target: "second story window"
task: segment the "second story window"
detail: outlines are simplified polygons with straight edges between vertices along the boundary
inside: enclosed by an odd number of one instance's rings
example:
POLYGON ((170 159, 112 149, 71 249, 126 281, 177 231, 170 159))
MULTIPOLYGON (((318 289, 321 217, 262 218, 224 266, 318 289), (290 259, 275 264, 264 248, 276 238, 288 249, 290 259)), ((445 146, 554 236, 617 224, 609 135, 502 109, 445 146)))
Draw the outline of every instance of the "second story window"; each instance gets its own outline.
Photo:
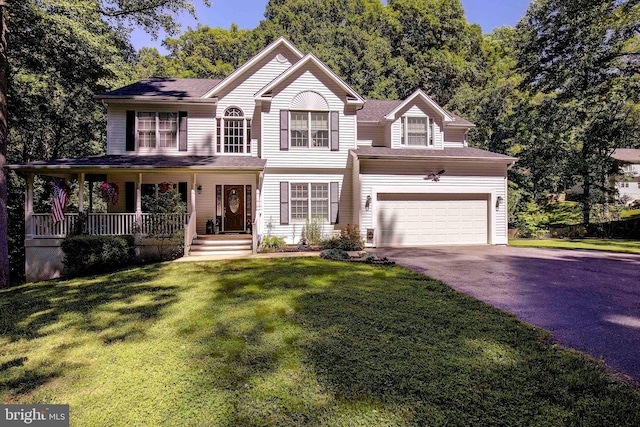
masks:
POLYGON ((250 153, 251 149, 250 140, 251 142, 251 120, 245 118, 243 111, 236 107, 230 107, 225 110, 223 118, 218 120, 217 133, 218 134, 217 149, 219 153, 237 154, 250 153))
POLYGON ((178 126, 178 115, 174 112, 137 112, 137 131, 138 147, 143 148, 177 148, 178 126))
POLYGON ((329 112, 306 112, 292 111, 290 116, 291 120, 291 126, 290 130, 291 138, 291 147, 312 147, 329 148, 329 112))
POLYGON ((419 147, 432 146, 434 145, 434 123, 433 119, 425 117, 401 117, 401 144, 407 146, 419 147))

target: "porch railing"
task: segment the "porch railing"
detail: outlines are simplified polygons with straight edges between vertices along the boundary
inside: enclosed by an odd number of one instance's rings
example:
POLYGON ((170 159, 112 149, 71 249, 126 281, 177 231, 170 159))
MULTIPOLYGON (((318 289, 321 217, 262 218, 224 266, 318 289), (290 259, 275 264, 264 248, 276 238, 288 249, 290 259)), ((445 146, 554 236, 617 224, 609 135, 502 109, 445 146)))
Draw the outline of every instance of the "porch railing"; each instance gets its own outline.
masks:
MULTIPOLYGON (((86 233, 96 235, 120 235, 133 234, 137 232, 144 235, 148 235, 152 232, 167 234, 184 229, 190 214, 187 214, 110 213, 88 213, 86 221, 86 233)), ((32 214, 32 234, 34 238, 64 238, 73 231, 78 221, 78 213, 67 213, 62 221, 54 223, 49 213, 42 214, 32 214)))

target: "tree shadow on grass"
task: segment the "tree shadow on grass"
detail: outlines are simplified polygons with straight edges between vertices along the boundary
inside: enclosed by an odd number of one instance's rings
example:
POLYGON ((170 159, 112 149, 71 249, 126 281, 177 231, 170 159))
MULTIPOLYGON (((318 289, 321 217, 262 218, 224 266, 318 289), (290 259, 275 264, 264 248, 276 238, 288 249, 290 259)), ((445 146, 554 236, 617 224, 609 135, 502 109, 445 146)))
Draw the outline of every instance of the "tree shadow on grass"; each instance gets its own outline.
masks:
MULTIPOLYGON (((64 339, 64 334, 74 331, 79 334, 90 333, 92 338, 97 338, 107 345, 126 340, 143 339, 146 330, 161 314, 161 310, 177 300, 178 286, 153 283, 163 272, 164 264, 154 264, 147 266, 120 271, 101 276, 51 281, 25 285, 0 292, 0 349, 13 343, 28 342, 41 339, 50 340, 53 351, 45 361, 32 362, 26 357, 19 357, 4 362, 0 371, 0 392, 9 395, 23 395, 61 375, 65 371, 73 368, 72 364, 62 362, 65 353, 80 345, 74 334, 64 339)), ((30 348, 27 343, 16 348, 30 348)))
POLYGON ((350 406, 369 401, 381 403, 383 407, 399 416, 399 424, 418 425, 582 425, 634 425, 640 415, 640 396, 632 390, 615 386, 604 376, 604 369, 579 355, 550 346, 548 334, 530 327, 490 306, 454 291, 441 283, 399 268, 387 270, 389 282, 384 283, 362 276, 300 297, 300 310, 295 319, 305 326, 308 337, 300 343, 305 355, 326 388, 333 391, 338 400, 350 406))

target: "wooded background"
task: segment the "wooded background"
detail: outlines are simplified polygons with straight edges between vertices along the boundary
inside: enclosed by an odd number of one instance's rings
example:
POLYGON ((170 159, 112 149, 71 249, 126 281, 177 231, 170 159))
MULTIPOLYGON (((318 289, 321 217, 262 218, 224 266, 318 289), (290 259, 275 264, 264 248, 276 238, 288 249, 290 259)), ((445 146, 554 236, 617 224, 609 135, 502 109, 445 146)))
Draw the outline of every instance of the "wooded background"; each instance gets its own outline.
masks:
MULTIPOLYGON (((175 36, 177 11, 194 11, 193 5, 187 0, 58 0, 15 0, 5 6, 8 70, 7 109, 8 128, 7 163, 101 154, 105 152, 106 126, 105 109, 93 95, 149 77, 223 78, 280 35, 286 37, 304 52, 311 51, 362 94, 371 99, 402 99, 420 87, 440 104, 476 124, 469 137, 470 145, 520 158, 510 172, 509 223, 516 227, 571 186, 581 183, 585 191, 579 200, 584 224, 593 220, 593 208, 617 201, 606 180, 618 171, 611 155, 616 147, 640 147, 640 0, 534 0, 517 27, 503 27, 484 35, 479 26, 467 23, 460 0, 389 0, 385 6, 378 0, 269 0, 263 20, 255 29, 197 27, 162 42, 169 53, 162 56, 154 47, 134 51, 130 39, 131 28, 141 26, 153 34, 162 28, 175 36)), ((12 283, 23 281, 24 179, 11 171, 7 176, 8 233, 12 283)), ((42 185, 37 194, 36 209, 47 211, 49 199, 42 185)))

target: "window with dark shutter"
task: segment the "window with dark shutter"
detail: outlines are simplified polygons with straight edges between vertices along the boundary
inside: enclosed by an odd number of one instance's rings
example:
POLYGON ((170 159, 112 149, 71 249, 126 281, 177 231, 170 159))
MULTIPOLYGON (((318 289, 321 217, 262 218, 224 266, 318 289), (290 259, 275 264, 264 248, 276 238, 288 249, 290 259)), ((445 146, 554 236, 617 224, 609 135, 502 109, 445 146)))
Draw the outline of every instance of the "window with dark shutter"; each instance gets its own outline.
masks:
POLYGON ((330 114, 331 138, 331 151, 339 151, 339 112, 333 110, 330 114))
POLYGON ((280 224, 285 225, 289 224, 289 186, 288 182, 280 182, 280 224))
POLYGON ((330 182, 330 220, 332 224, 337 224, 339 221, 338 210, 339 212, 339 182, 330 182))
POLYGON ((136 196, 135 183, 133 182, 125 182, 125 211, 129 213, 135 212, 135 200, 136 196))
POLYGON ((280 150, 285 151, 289 149, 289 110, 280 110, 280 150))
POLYGON ((181 111, 178 113, 179 119, 179 151, 188 151, 187 132, 188 132, 187 125, 187 121, 188 113, 185 111, 181 111))
POLYGON ((126 110, 126 151, 135 151, 135 119, 136 115, 134 110, 126 110))

